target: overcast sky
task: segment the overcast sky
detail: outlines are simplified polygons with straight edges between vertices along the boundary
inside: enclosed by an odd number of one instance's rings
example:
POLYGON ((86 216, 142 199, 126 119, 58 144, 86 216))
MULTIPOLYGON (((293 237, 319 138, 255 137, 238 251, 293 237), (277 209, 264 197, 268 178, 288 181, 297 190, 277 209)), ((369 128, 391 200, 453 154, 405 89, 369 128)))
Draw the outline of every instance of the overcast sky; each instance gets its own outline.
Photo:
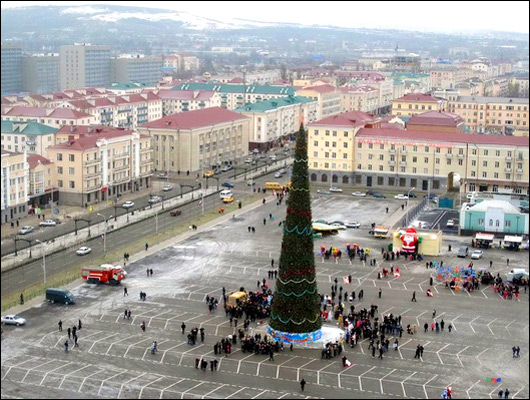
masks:
POLYGON ((285 1, 281 2, 245 1, 240 2, 226 1, 192 1, 188 2, 176 1, 62 1, 1 1, 1 8, 8 8, 35 5, 63 5, 102 4, 126 5, 183 11, 204 17, 220 20, 231 17, 268 22, 293 22, 308 25, 330 25, 353 28, 388 28, 453 33, 486 30, 505 31, 529 33, 529 1, 523 1, 394 1, 364 2, 352 1, 347 2, 333 1, 285 1))

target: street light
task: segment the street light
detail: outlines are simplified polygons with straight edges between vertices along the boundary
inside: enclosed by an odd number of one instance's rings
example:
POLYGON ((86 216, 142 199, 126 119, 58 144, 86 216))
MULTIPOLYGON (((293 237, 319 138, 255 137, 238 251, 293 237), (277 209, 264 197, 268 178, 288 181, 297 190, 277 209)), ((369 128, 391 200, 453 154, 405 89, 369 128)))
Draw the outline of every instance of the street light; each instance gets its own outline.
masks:
POLYGON ((409 196, 411 191, 415 190, 415 187, 412 187, 407 193, 406 208, 407 206, 406 215, 406 227, 408 227, 409 211, 408 206, 409 200, 409 196))
POLYGON ((104 243, 104 254, 106 254, 106 245, 107 227, 107 220, 106 216, 103 215, 99 213, 97 213, 98 216, 103 217, 105 224, 105 230, 103 239, 104 243))
POLYGON ((191 192, 192 191, 193 191, 194 186, 193 185, 181 184, 180 185, 180 196, 182 199, 183 195, 183 187, 189 187, 191 192))
POLYGON ((42 250, 43 261, 42 265, 44 276, 44 284, 46 284, 46 272, 45 255, 45 244, 39 240, 37 239, 36 238, 36 242, 41 244, 42 250))

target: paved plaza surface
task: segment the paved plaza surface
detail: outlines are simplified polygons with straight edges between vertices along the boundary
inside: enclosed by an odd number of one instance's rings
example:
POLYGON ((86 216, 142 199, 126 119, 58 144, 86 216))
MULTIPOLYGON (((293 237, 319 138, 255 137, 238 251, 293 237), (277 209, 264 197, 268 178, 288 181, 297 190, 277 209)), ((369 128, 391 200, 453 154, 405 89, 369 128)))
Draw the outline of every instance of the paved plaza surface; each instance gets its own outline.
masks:
MULTIPOLYGON (((370 222, 384 223, 386 206, 395 211, 401 204, 389 199, 354 199, 346 195, 313 196, 313 217, 331 220, 359 220, 364 225, 359 229, 351 229, 315 241, 315 253, 322 244, 344 248, 346 243, 357 243, 372 250, 370 256, 378 259, 378 266, 365 265, 356 258, 352 265, 345 256, 340 261, 316 259, 319 292, 329 294, 335 277, 346 291, 364 289, 364 298, 353 303, 357 309, 377 305, 379 319, 388 314, 401 315, 403 326, 417 324, 418 332, 412 336, 404 332, 397 351, 390 349, 383 359, 373 359, 366 340, 361 340, 355 348, 345 347, 345 354, 353 364, 346 368, 341 366, 339 357, 324 361, 318 349, 287 348, 269 361, 268 356, 243 353, 238 342, 229 356, 214 356, 213 344, 235 331, 222 309, 222 286, 229 292, 239 289, 255 290, 257 281, 267 276, 273 258, 277 267, 282 236, 278 221, 285 218, 285 205, 277 206, 273 200, 250 212, 224 222, 129 265, 127 278, 121 286, 113 287, 81 284, 73 290, 78 302, 71 306, 43 304, 20 314, 29 321, 25 327, 3 326, 1 382, 2 397, 9 398, 388 398, 440 398, 443 388, 453 386, 453 398, 496 398, 499 389, 509 388, 511 398, 528 398, 529 305, 527 292, 511 300, 504 300, 487 285, 472 293, 454 292, 435 282, 432 299, 424 295, 434 270, 425 268, 425 262, 398 260, 382 262, 381 247, 389 242, 376 240, 367 233, 370 222), (80 317, 84 327, 78 332, 79 346, 66 354, 63 348, 67 327, 75 325, 80 317), (454 326, 453 332, 423 332, 423 324, 433 322, 433 309, 436 321, 454 326), (377 271, 391 264, 401 268, 402 277, 377 280, 377 271), (205 328, 205 340, 193 346, 187 344, 186 335, 193 327, 205 328), (195 358, 219 359, 218 371, 195 369, 195 358), (210 314, 205 301, 206 295, 221 299, 219 309, 210 314), (417 344, 422 344, 425 349, 422 359, 413 359, 417 344), (521 346, 521 358, 513 358, 511 347, 521 346), (158 354, 150 354, 150 343, 158 341, 158 354), (342 276, 353 276, 352 285, 342 285, 342 276), (131 320, 122 318, 125 308, 131 309, 131 320), (303 378, 308 382, 305 391, 301 392, 299 382, 303 378), (147 301, 139 301, 139 291, 147 293, 147 301), (502 382, 486 382, 487 377, 501 378, 502 382), (147 277, 145 268, 153 268, 154 276, 147 277), (63 332, 58 332, 58 320, 63 320, 63 332), (255 226, 256 234, 248 233, 248 226, 255 226), (127 286, 129 297, 123 297, 123 286, 127 286), (412 292, 416 291, 417 302, 411 302, 412 292), (181 333, 181 323, 186 323, 186 334, 181 333), (143 320, 146 325, 146 333, 139 326, 143 320)), ((504 275, 512 267, 528 265, 528 252, 509 252, 489 249, 482 260, 474 261, 475 267, 488 267, 493 260, 492 272, 504 275)), ((457 259, 452 253, 436 257, 447 265, 467 266, 469 260, 457 259)), ((251 324, 251 331, 263 331, 266 320, 251 324)), ((454 250, 462 243, 471 239, 451 238, 454 250)))

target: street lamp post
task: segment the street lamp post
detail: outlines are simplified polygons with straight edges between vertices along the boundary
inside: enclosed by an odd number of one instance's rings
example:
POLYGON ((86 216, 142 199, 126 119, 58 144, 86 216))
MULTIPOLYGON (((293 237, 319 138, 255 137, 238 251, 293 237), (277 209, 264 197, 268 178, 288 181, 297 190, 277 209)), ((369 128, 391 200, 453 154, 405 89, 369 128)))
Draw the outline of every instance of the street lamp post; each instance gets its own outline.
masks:
POLYGON ((407 206, 406 217, 406 226, 408 227, 409 212, 408 208, 409 200, 409 196, 411 191, 415 190, 415 187, 412 187, 407 193, 406 208, 407 206))
POLYGON ((180 185, 180 196, 182 199, 183 195, 183 187, 189 187, 190 189, 190 191, 192 191, 194 186, 193 185, 181 184, 180 185))
POLYGON ((99 213, 97 213, 98 216, 103 217, 105 225, 105 230, 103 238, 104 246, 104 256, 106 253, 106 245, 107 227, 107 218, 103 215, 99 213))
POLYGON ((42 250, 43 261, 42 265, 44 278, 44 284, 46 284, 46 272, 45 255, 45 244, 39 240, 37 239, 36 238, 36 242, 41 244, 42 250))

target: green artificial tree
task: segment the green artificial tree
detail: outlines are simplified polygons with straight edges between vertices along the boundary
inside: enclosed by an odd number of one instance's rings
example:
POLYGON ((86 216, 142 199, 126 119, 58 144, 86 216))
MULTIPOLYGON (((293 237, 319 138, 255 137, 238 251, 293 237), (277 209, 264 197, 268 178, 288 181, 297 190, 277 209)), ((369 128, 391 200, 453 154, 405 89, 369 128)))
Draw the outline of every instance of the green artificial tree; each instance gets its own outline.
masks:
POLYGON ((305 333, 317 331, 322 325, 320 313, 320 298, 317 288, 314 254, 313 239, 311 205, 309 187, 306 132, 301 124, 297 137, 290 189, 288 197, 288 204, 283 236, 278 275, 269 325, 274 330, 292 333, 305 333))

